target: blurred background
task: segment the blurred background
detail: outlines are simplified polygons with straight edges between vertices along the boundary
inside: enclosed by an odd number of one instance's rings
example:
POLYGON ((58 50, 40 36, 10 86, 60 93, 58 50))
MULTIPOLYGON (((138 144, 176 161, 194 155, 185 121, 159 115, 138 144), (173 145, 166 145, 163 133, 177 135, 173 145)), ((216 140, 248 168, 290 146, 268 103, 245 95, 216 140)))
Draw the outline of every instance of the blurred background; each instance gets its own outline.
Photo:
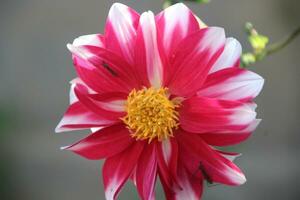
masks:
MULTIPOLYGON (((82 131, 67 133, 55 134, 54 129, 68 105, 69 80, 75 77, 70 55, 65 45, 77 36, 94 33, 102 33, 108 10, 114 1, 88 0, 1 0, 0 5, 0 194, 0 200, 81 200, 104 199, 101 172, 102 161, 88 161, 69 152, 60 151, 59 147, 67 145, 85 136, 86 132, 82 131)), ((300 67, 299 63, 300 49, 300 37, 285 49, 256 64, 251 70, 261 74, 266 80, 263 92, 257 99, 258 107, 258 116, 264 120, 249 140, 233 149, 244 154, 236 162, 245 172, 248 180, 246 184, 240 187, 215 186, 206 188, 203 200, 212 200, 228 199, 235 200, 275 200, 279 199, 300 200, 299 182, 300 178, 300 134, 299 130, 300 118, 300 67)), ((260 32, 270 37, 271 42, 280 39, 300 25, 300 0, 211 0, 211 4, 203 5, 188 3, 190 8, 209 25, 224 27, 228 36, 236 37, 243 44, 244 50, 248 48, 243 26, 246 21, 251 21, 260 32)), ((151 10, 157 13, 161 10, 162 1, 155 0, 128 1, 120 1, 141 12, 151 10)), ((119 199, 138 199, 136 192, 131 184, 127 184, 119 199)), ((157 199, 164 199, 161 187, 157 185, 157 199)))

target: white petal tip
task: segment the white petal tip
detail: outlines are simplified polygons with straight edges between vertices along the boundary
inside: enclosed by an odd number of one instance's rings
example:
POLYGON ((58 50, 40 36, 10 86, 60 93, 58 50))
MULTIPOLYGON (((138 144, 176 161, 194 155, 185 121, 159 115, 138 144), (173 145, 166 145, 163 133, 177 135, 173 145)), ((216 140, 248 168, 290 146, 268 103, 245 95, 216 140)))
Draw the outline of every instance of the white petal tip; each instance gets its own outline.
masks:
POLYGON ((55 133, 59 133, 63 132, 63 130, 60 125, 59 123, 55 129, 55 133))
POLYGON ((71 146, 62 146, 64 147, 60 147, 60 150, 65 150, 71 146))
POLYGON ((60 133, 62 132, 71 131, 67 129, 69 128, 64 128, 65 123, 65 119, 63 118, 56 127, 55 129, 55 133, 60 133))
POLYGON ((175 4, 171 6, 170 6, 167 8, 165 9, 179 9, 184 8, 184 9, 188 8, 184 3, 180 2, 175 4))
POLYGON ((228 177, 230 177, 230 178, 235 185, 241 185, 245 183, 247 181, 245 175, 243 173, 234 171, 233 169, 228 169, 228 177))
POLYGON ((76 47, 69 43, 66 45, 69 51, 74 54, 78 53, 78 51, 76 47))
POLYGON ((117 2, 116 2, 112 4, 111 8, 125 7, 127 7, 127 6, 121 3, 117 2))
POLYGON ((210 33, 210 34, 223 35, 225 36, 225 32, 224 28, 220 27, 209 27, 210 33))
POLYGON ((108 16, 111 20, 114 20, 114 16, 117 15, 122 15, 124 10, 125 12, 128 8, 129 7, 121 3, 115 3, 111 6, 108 16))
POLYGON ((247 180, 245 176, 243 175, 242 175, 239 183, 240 185, 245 184, 247 180))

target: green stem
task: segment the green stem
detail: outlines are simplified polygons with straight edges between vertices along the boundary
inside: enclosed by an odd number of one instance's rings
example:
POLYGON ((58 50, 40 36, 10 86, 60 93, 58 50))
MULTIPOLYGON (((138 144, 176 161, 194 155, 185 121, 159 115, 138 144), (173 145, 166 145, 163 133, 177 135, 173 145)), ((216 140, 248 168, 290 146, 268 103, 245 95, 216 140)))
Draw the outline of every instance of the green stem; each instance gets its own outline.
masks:
POLYGON ((164 5, 170 6, 180 2, 179 0, 165 0, 164 3, 164 5))
POLYGON ((184 0, 186 1, 180 0, 164 0, 164 1, 163 7, 165 8, 169 6, 174 5, 174 4, 187 1, 199 3, 209 3, 210 0, 184 0))
POLYGON ((284 48, 293 41, 296 37, 300 35, 300 27, 299 27, 288 36, 283 40, 276 43, 270 45, 266 48, 264 54, 265 52, 265 56, 267 56, 277 52, 284 48))
POLYGON ((282 40, 272 44, 268 45, 264 50, 257 52, 254 49, 252 52, 248 52, 243 54, 241 62, 242 62, 242 66, 246 68, 262 60, 266 57, 283 49, 288 45, 295 39, 300 35, 300 27, 298 27, 298 28, 285 38, 282 40), (246 54, 247 56, 247 61, 246 58, 246 54))

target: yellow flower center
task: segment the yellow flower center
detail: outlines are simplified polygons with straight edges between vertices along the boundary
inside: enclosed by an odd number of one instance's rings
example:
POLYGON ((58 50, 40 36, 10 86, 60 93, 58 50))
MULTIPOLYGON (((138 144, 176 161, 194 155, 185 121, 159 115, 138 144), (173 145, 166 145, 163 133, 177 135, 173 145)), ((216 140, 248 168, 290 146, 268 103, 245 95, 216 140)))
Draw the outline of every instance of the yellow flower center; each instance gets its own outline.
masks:
POLYGON ((137 91, 133 89, 128 96, 126 106, 127 115, 122 119, 123 121, 132 132, 131 136, 137 140, 143 140, 148 139, 149 143, 156 138, 160 141, 168 138, 173 136, 173 129, 178 127, 178 113, 176 110, 180 103, 176 99, 170 100, 167 88, 162 88, 156 89, 152 87, 150 88, 145 88, 137 91))

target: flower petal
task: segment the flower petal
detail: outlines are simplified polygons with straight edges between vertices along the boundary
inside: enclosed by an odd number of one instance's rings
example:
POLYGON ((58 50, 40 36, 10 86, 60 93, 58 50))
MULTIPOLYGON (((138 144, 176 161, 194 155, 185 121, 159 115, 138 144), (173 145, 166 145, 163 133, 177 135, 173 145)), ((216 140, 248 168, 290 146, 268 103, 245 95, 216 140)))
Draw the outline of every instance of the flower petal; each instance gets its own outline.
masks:
POLYGON ((74 89, 75 89, 76 84, 72 83, 71 84, 69 95, 69 100, 70 104, 72 104, 78 101, 77 97, 76 97, 74 89))
POLYGON ((137 12, 125 5, 120 3, 114 3, 110 9, 108 17, 105 28, 105 39, 106 47, 110 50, 125 58, 128 63, 133 64, 134 62, 134 46, 135 42, 137 25, 138 25, 139 15, 137 12))
POLYGON ((224 50, 211 69, 209 73, 212 73, 220 70, 223 69, 231 67, 238 67, 239 65, 240 57, 242 52, 242 48, 240 44, 236 39, 232 38, 227 38, 226 41, 224 50))
POLYGON ((201 198, 203 191, 203 179, 201 178, 199 178, 188 172, 188 171, 183 165, 182 160, 178 166, 178 179, 179 183, 181 186, 181 188, 177 188, 177 190, 175 190, 175 195, 174 193, 175 198, 173 199, 178 200, 198 200, 201 198))
POLYGON ((73 55, 73 61, 78 75, 90 88, 99 93, 106 92, 115 92, 113 91, 128 93, 134 88, 137 88, 139 85, 138 80, 135 78, 132 67, 125 61, 120 57, 113 53, 103 48, 94 46, 83 46, 77 47, 73 45, 68 44, 67 46, 73 55))
MULTIPOLYGON (((98 99, 92 98, 93 96, 89 95, 86 88, 82 85, 77 84, 74 90, 76 96, 83 105, 87 108, 93 112, 106 119, 116 121, 120 121, 120 118, 125 115, 125 106, 124 106, 122 110, 122 106, 118 105, 122 100, 124 105, 125 105, 125 101, 124 99, 120 99, 118 102, 114 97, 113 100, 104 100, 105 98, 105 93, 104 95, 97 95, 96 97, 98 96, 98 99), (98 100, 103 100, 101 101, 96 101, 98 100), (103 98, 100 96, 104 96, 103 98)), ((109 94, 113 94, 115 93, 111 93, 109 94)))
POLYGON ((125 149, 135 141, 131 136, 127 128, 122 124, 118 124, 120 125, 115 125, 102 129, 91 134, 85 138, 69 146, 64 148, 64 150, 69 150, 84 157, 88 159, 97 160, 110 157, 115 155, 121 152, 125 149))
POLYGON ((72 104, 78 101, 79 101, 77 97, 76 96, 75 92, 75 88, 77 84, 82 85, 86 88, 89 94, 93 94, 97 93, 90 88, 78 77, 75 78, 70 81, 70 85, 71 84, 69 95, 69 100, 70 104, 72 104))
POLYGON ((76 130, 87 129, 96 127, 100 127, 110 125, 116 123, 116 120, 109 120, 105 118, 100 116, 86 108, 81 102, 76 102, 72 104, 71 104, 65 113, 63 117, 57 126, 55 130, 56 132, 60 132, 76 130))
POLYGON ((171 56, 173 51, 181 41, 182 39, 200 29, 199 23, 190 9, 182 3, 178 3, 167 8, 156 16, 157 28, 162 36, 163 45, 165 52, 168 56, 171 56))
POLYGON ((159 51, 160 45, 158 42, 161 40, 158 37, 156 24, 154 16, 152 12, 148 11, 143 13, 140 18, 139 24, 136 41, 135 55, 136 61, 137 70, 139 75, 143 81, 144 85, 148 87, 149 83, 153 86, 157 88, 161 87, 162 83, 163 73, 163 62, 161 58, 161 51, 159 51))
POLYGON ((153 142, 149 144, 145 147, 145 148, 141 155, 137 164, 136 175, 136 182, 138 191, 141 198, 141 199, 146 200, 151 200, 155 199, 155 192, 154 192, 157 173, 157 163, 156 148, 154 142, 153 142))
POLYGON ((204 142, 199 135, 188 133, 183 131, 182 133, 178 135, 182 155, 184 159, 184 163, 188 170, 196 176, 203 177, 208 181, 226 184, 229 185, 239 185, 245 183, 246 179, 244 175, 240 169, 236 165, 226 158, 222 156, 222 154, 217 151, 213 149, 204 142))
POLYGON ((209 75, 201 90, 197 92, 197 96, 202 96, 227 100, 251 101, 259 94, 262 88, 264 83, 264 79, 260 76, 250 71, 242 69, 235 67, 237 68, 230 68, 218 71, 209 75))
POLYGON ((253 120, 245 129, 238 131, 234 132, 234 131, 229 132, 217 133, 204 133, 200 135, 203 140, 207 143, 214 146, 226 146, 238 144, 244 141, 250 137, 252 132, 254 131, 260 122, 262 120, 257 119, 255 120, 253 120))
POLYGON ((220 100, 202 97, 193 97, 184 101, 183 100, 179 113, 180 119, 180 124, 183 129, 190 132, 199 133, 208 133, 215 132, 222 133, 220 132, 242 131, 252 123, 256 116, 255 108, 254 104, 248 104, 237 101, 232 101, 220 100))
POLYGON ((175 200, 175 194, 173 190, 172 192, 172 187, 171 189, 167 183, 166 184, 164 177, 163 179, 160 171, 159 172, 160 181, 163 187, 165 198, 167 200, 175 200))
POLYGON ((99 34, 89 34, 91 35, 87 35, 81 36, 77 38, 73 41, 73 45, 76 46, 87 46, 85 45, 100 47, 104 48, 103 47, 105 46, 104 39, 103 35, 99 34))
POLYGON ((115 200, 121 189, 134 170, 135 167, 142 151, 145 145, 145 143, 141 142, 136 142, 133 144, 128 148, 124 151, 114 156, 107 159, 106 160, 103 167, 103 180, 106 200, 115 200))
POLYGON ((228 152, 217 150, 215 148, 215 152, 216 151, 222 155, 224 157, 232 162, 237 158, 241 156, 241 155, 240 153, 228 152))
POLYGON ((225 41, 225 34, 223 28, 213 27, 209 27, 200 30, 182 40, 178 46, 173 57, 170 62, 170 64, 172 67, 170 71, 170 80, 167 80, 166 85, 170 90, 171 93, 180 96, 187 97, 193 95, 200 89, 208 74, 211 68, 218 58, 222 52, 224 47, 225 41))
POLYGON ((178 147, 177 142, 175 138, 170 138, 167 140, 165 140, 161 142, 157 143, 157 153, 158 165, 161 179, 164 179, 161 181, 164 181, 165 185, 171 189, 172 189, 174 184, 177 184, 177 179, 176 181, 177 176, 177 172, 178 154, 178 147))

